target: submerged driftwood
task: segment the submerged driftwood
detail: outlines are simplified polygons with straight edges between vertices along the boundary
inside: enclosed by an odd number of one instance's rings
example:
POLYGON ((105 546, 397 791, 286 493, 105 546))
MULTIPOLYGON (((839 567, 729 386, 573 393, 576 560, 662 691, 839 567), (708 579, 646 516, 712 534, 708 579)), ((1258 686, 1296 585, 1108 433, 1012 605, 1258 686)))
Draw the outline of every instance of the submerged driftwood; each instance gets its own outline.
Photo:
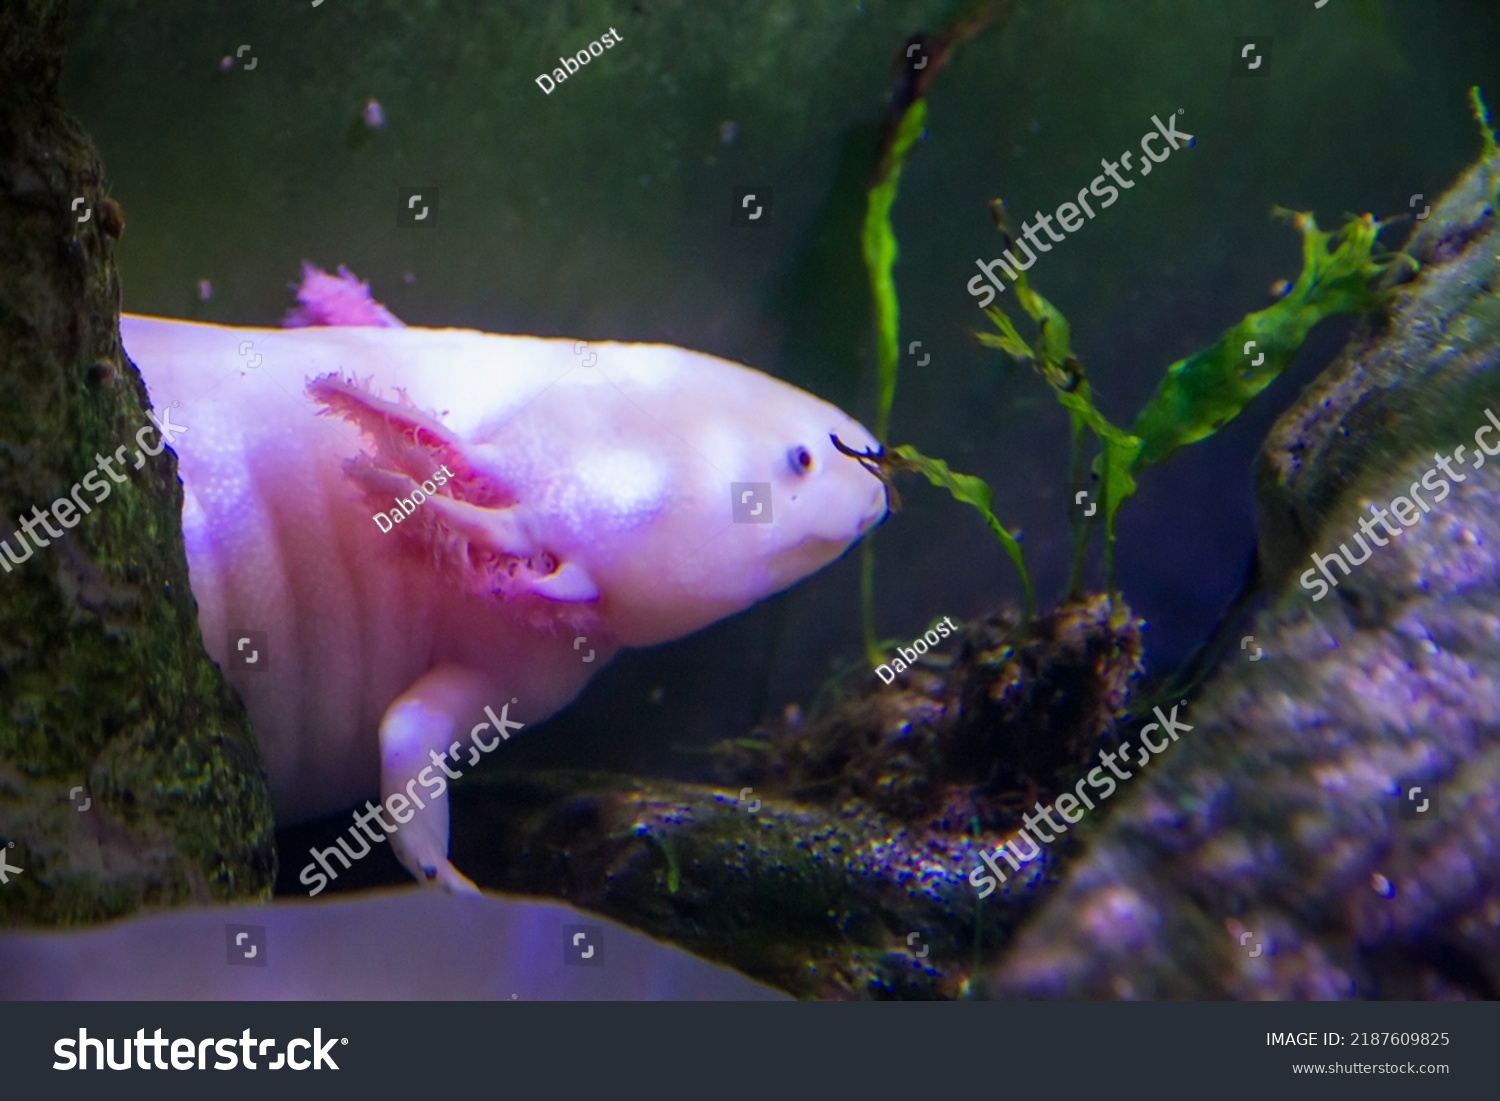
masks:
POLYGON ((97 462, 127 444, 127 463, 149 408, 144 386, 120 347, 114 241, 123 230, 123 213, 110 197, 94 146, 60 103, 57 88, 68 5, 62 0, 7 0, 0 8, 0 318, 0 490, 0 535, 17 555, 31 546, 32 558, 0 574, 0 840, 8 866, 21 868, 0 891, 0 924, 88 921, 118 915, 142 906, 257 898, 268 894, 274 872, 270 804, 255 745, 243 708, 203 650, 179 524, 182 496, 172 451, 164 450, 131 475, 61 536, 32 547, 14 527, 67 496, 97 462))

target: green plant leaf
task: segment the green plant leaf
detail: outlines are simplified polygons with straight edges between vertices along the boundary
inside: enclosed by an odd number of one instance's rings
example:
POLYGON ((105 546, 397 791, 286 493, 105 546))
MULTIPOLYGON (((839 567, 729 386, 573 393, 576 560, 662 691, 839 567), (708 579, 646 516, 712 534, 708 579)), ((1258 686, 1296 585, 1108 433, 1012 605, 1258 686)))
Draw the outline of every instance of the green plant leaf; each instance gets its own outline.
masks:
POLYGON ((934 485, 948 490, 954 498, 977 509, 995 534, 1020 574, 1024 592, 1024 621, 1029 622, 1035 605, 1033 589, 1020 544, 993 514, 993 492, 986 482, 976 476, 958 473, 951 470, 944 460, 926 457, 913 446, 904 445, 889 449, 887 453, 896 455, 907 468, 923 475, 934 485))
POLYGON ((1500 151, 1491 122, 1489 110, 1483 98, 1480 87, 1476 85, 1470 88, 1470 99, 1475 119, 1481 129, 1484 146, 1483 160, 1492 160, 1500 151))
POLYGON ((1021 336, 1008 316, 996 307, 992 306, 984 311, 1000 331, 1000 336, 983 332, 976 334, 982 344, 1002 350, 1019 360, 1030 361, 1034 359, 1032 349, 1021 336))
POLYGON ((1074 358, 1070 344, 1071 329, 1068 323, 1059 310, 1031 288, 1024 272, 1019 274, 1015 286, 1019 302, 1024 310, 1038 324, 1038 339, 1034 350, 1036 359, 1048 367, 1061 371, 1074 358))
POLYGON ((869 192, 862 237, 863 254, 870 280, 876 317, 879 384, 876 435, 881 442, 885 439, 896 386, 899 361, 899 308, 893 273, 899 250, 890 220, 890 213, 897 196, 901 172, 908 152, 922 134, 926 118, 926 100, 918 99, 907 110, 901 119, 887 156, 882 165, 883 174, 869 192))
POLYGON ((1303 270, 1295 285, 1274 305, 1245 317, 1212 346, 1172 365, 1149 403, 1138 416, 1132 430, 1143 442, 1134 464, 1137 470, 1160 464, 1184 446, 1214 435, 1287 368, 1313 326, 1328 316, 1368 311, 1383 301, 1375 280, 1389 265, 1371 258, 1381 224, 1368 216, 1352 219, 1336 235, 1319 230, 1312 215, 1277 211, 1291 219, 1303 235, 1303 270))
MULTIPOLYGON (((1139 438, 1120 429, 1105 418, 1094 403, 1090 387, 1071 349, 1069 323, 1059 310, 1030 286, 1024 272, 1018 274, 1014 284, 1019 304, 1038 326, 1035 344, 1028 346, 1008 316, 996 306, 985 311, 1001 334, 978 333, 981 344, 1001 349, 1019 360, 1033 362, 1048 383, 1058 401, 1069 413, 1071 443, 1076 456, 1080 433, 1087 428, 1100 441, 1101 453, 1094 469, 1101 476, 1106 536, 1106 574, 1113 585, 1113 554, 1117 514, 1123 502, 1135 493, 1137 486, 1131 470, 1142 446, 1139 438)), ((1086 531, 1079 530, 1076 536, 1071 588, 1078 590, 1086 531)))

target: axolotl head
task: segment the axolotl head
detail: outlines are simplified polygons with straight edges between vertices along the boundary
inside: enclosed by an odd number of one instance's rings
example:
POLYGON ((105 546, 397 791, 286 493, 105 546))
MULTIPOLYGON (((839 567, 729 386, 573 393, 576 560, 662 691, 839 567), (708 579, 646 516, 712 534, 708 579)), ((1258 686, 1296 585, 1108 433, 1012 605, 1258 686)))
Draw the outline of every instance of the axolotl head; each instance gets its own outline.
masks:
POLYGON ((312 384, 314 398, 360 423, 378 453, 351 472, 375 499, 391 500, 441 461, 453 477, 420 511, 421 526, 407 527, 454 567, 469 593, 503 603, 538 628, 550 622, 601 627, 622 645, 649 645, 688 634, 792 585, 840 556, 888 513, 885 485, 833 442, 863 452, 876 442, 861 425, 830 403, 751 368, 672 346, 593 344, 597 364, 574 369, 539 393, 503 403, 458 431, 436 419, 329 377, 312 384))
POLYGON ((582 382, 600 400, 576 402, 568 459, 575 478, 562 494, 546 494, 557 526, 547 536, 550 551, 585 571, 600 593, 598 609, 608 628, 624 645, 645 645, 687 634, 777 593, 834 561, 887 515, 884 484, 834 445, 834 438, 857 452, 876 446, 870 433, 838 408, 775 377, 717 358, 667 346, 601 345, 597 371, 582 382))

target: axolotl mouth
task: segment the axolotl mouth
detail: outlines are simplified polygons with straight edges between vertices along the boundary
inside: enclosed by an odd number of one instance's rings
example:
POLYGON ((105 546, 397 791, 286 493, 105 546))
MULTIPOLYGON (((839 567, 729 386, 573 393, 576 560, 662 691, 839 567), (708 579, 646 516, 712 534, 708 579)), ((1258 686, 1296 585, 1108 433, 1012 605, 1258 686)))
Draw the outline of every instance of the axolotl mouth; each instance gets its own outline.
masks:
POLYGON ((781 584, 790 584, 834 561, 890 515, 889 488, 876 471, 838 446, 841 440, 852 440, 869 453, 878 453, 878 445, 871 434, 858 423, 841 415, 840 422, 824 435, 820 444, 792 448, 790 465, 802 468, 808 479, 804 484, 788 486, 784 498, 789 526, 802 534, 771 553, 772 573, 781 584))
POLYGON ((810 532, 792 546, 790 550, 822 546, 831 548, 830 561, 851 547, 889 517, 888 491, 878 486, 876 496, 870 508, 860 519, 852 536, 844 532, 830 533, 810 532))
POLYGON ((885 521, 891 513, 890 492, 889 486, 879 479, 872 479, 873 483, 871 503, 869 508, 859 520, 853 538, 843 534, 828 537, 815 533, 809 535, 803 542, 822 541, 838 544, 842 549, 856 542, 885 521))

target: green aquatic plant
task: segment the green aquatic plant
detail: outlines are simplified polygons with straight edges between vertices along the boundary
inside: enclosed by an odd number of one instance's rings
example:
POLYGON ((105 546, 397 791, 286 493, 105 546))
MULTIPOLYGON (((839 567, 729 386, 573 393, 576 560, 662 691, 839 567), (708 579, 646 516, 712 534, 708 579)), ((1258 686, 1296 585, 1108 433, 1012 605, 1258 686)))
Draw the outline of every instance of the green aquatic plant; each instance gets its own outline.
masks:
POLYGON ((1373 254, 1381 224, 1368 215, 1349 220, 1337 234, 1320 231, 1312 215, 1277 209, 1277 214, 1290 219, 1303 235, 1303 269, 1296 283, 1273 306, 1249 315, 1225 332, 1214 345, 1172 365, 1131 429, 1142 445, 1132 465, 1138 470, 1163 463, 1184 446, 1208 438, 1235 417, 1289 365, 1314 325, 1330 316, 1364 312, 1379 305, 1383 296, 1375 284, 1392 261, 1375 259, 1373 254))
MULTIPOLYGON (((878 382, 876 438, 883 443, 887 436, 891 409, 893 405, 899 365, 899 307, 893 271, 899 251, 890 220, 906 155, 924 131, 926 114, 925 99, 918 98, 899 118, 894 135, 867 199, 867 209, 862 236, 863 255, 870 279, 876 325, 878 382)), ((873 664, 879 665, 882 655, 874 624, 874 563, 873 538, 866 538, 861 545, 861 592, 863 632, 866 652, 873 664)))
POLYGON ((948 490, 955 499, 971 506, 980 512, 1020 574, 1024 593, 1023 623, 1029 620, 1034 610, 1034 593, 1019 542, 997 519, 993 510, 993 492, 987 483, 976 476, 953 472, 944 460, 923 456, 914 446, 902 445, 889 449, 889 453, 895 455, 903 468, 922 474, 932 485, 948 490))
MULTIPOLYGON (((1105 575, 1112 592, 1114 585, 1113 557, 1118 510, 1137 490, 1137 474, 1166 461, 1183 447, 1212 436, 1233 419, 1290 364, 1313 326, 1330 316, 1368 311, 1383 300, 1376 283, 1393 261, 1373 257, 1381 224, 1368 216, 1350 219, 1338 233, 1321 232, 1311 214, 1277 211, 1291 220, 1303 235, 1303 269, 1296 283, 1271 307, 1246 316, 1209 347, 1173 364, 1129 431, 1116 427, 1098 410, 1081 362, 1071 352, 1069 324, 1059 311, 1031 288, 1024 272, 1015 276, 1016 301, 1037 326, 1037 338, 1029 345, 1006 313, 994 305, 985 311, 998 332, 977 334, 980 342, 1036 367, 1069 415, 1074 462, 1073 491, 1079 488, 1080 448, 1086 428, 1098 441, 1101 449, 1092 469, 1101 481, 1105 532, 1105 575)), ((1079 596, 1088 528, 1075 522, 1075 550, 1069 595, 1079 596)))
MULTIPOLYGON (((901 76, 893 95, 871 185, 867 192, 866 213, 862 229, 862 250, 871 285, 877 341, 878 387, 875 437, 884 445, 898 377, 899 357, 899 306, 893 270, 900 250, 890 221, 906 157, 926 128, 926 90, 959 48, 1015 9, 1012 0, 986 0, 948 25, 936 36, 915 35, 905 46, 901 76)), ((1017 543, 992 514, 992 491, 979 479, 951 473, 943 463, 935 481, 980 510, 1021 572, 1029 618, 1032 587, 1017 543)), ((867 655, 876 666, 883 660, 874 622, 874 539, 868 536, 861 544, 861 595, 863 638, 867 655)), ((913 462, 926 460, 909 447, 913 462)))
POLYGON ((899 364, 899 305, 895 288, 893 269, 898 255, 898 248, 890 219, 907 153, 924 132, 927 102, 918 98, 901 117, 882 172, 869 191, 862 241, 864 259, 869 274, 876 321, 878 378, 876 437, 883 442, 888 432, 890 411, 893 405, 899 364))
MULTIPOLYGON (((1243 317, 1212 345, 1169 366, 1154 394, 1127 431, 1112 423, 1099 409, 1082 363, 1072 352, 1070 324, 1058 309, 1031 287, 1024 270, 1014 274, 1016 301, 1037 328, 1029 343, 998 304, 984 310, 997 331, 976 334, 981 342, 1037 369, 1069 416, 1072 501, 1081 499, 1086 438, 1092 434, 1099 448, 1090 468, 1102 491, 1105 581, 1113 598, 1115 593, 1114 556, 1119 508, 1136 492, 1140 473, 1167 461, 1182 448, 1212 436, 1236 417, 1290 365, 1314 326, 1328 317, 1369 312, 1389 297, 1380 280, 1395 263, 1412 261, 1398 253, 1377 256, 1378 236, 1385 224, 1368 215, 1351 218, 1335 232, 1320 231, 1312 214, 1277 209, 1302 235, 1302 271, 1297 279, 1273 305, 1243 317)), ((994 491, 981 477, 953 472, 943 460, 928 456, 909 445, 885 448, 899 362, 899 304, 893 276, 898 247, 890 219, 905 158, 923 132, 927 115, 922 95, 931 72, 895 106, 868 199, 862 242, 876 318, 879 373, 877 436, 883 449, 875 454, 848 452, 886 480, 896 471, 914 471, 980 512, 1020 574, 1025 597, 1024 626, 1033 613, 1033 589, 1019 541, 994 514, 994 491)), ((873 617, 873 553, 868 539, 863 546, 862 594, 866 648, 873 661, 879 661, 873 617)), ((1074 554, 1068 596, 1079 597, 1091 526, 1074 514, 1074 554)), ((1476 86, 1470 97, 1489 157, 1497 147, 1487 108, 1476 86)), ((945 42, 940 55, 944 61, 961 35, 945 42)))
MULTIPOLYGON (((1120 505, 1136 491, 1132 470, 1141 449, 1141 440, 1115 426, 1097 409, 1081 362, 1072 354, 1070 326, 1059 310, 1031 288, 1022 271, 1014 283, 1018 301, 1037 326, 1036 342, 1028 344, 1005 313, 994 306, 985 311, 1000 334, 979 333, 982 344, 1000 349, 1019 361, 1032 363, 1051 388, 1059 403, 1068 411, 1070 427, 1071 493, 1077 493, 1082 481, 1082 458, 1085 431, 1091 431, 1102 447, 1098 471, 1104 491, 1104 514, 1106 529, 1106 573, 1112 580, 1115 521, 1120 505)), ((1083 560, 1086 547, 1086 530, 1074 516, 1075 551, 1069 586, 1069 598, 1081 597, 1083 560)))
MULTIPOLYGON (((1312 328, 1327 317, 1368 311, 1383 300, 1376 283, 1392 261, 1373 258, 1381 223, 1368 216, 1351 219, 1337 234, 1320 231, 1312 215, 1279 211, 1292 219, 1303 235, 1303 270, 1296 283, 1273 306, 1249 315, 1226 331, 1214 345, 1169 366, 1156 392, 1127 432, 1113 425, 1098 411, 1080 363, 1070 353, 1067 322, 1054 307, 1030 288, 1022 272, 1016 283, 1017 300, 1038 325, 1038 339, 1028 347, 1004 312, 993 306, 987 312, 1000 334, 979 333, 981 342, 1036 365, 1069 415, 1074 448, 1075 490, 1077 486, 1078 449, 1085 427, 1098 439, 1101 450, 1092 467, 1103 488, 1106 582, 1114 593, 1114 553, 1118 510, 1137 490, 1136 475, 1171 458, 1180 448, 1212 436, 1234 418, 1289 366, 1312 328)), ((1071 590, 1077 596, 1089 528, 1077 525, 1071 590)))
POLYGON ((1484 144, 1482 160, 1486 163, 1492 162, 1500 151, 1492 125, 1488 108, 1483 98, 1480 87, 1476 85, 1470 88, 1470 101, 1475 119, 1481 130, 1484 144))

